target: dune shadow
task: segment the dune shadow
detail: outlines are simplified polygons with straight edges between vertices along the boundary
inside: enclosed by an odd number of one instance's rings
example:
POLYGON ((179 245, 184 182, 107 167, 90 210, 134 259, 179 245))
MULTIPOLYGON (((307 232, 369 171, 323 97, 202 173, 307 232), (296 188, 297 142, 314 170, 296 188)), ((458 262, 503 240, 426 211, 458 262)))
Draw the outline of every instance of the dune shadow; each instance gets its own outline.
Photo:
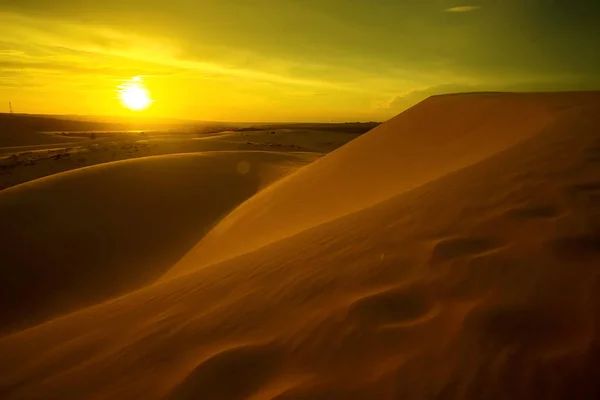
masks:
POLYGON ((564 262, 572 262, 589 261, 595 259, 600 259, 600 232, 590 232, 592 233, 582 235, 557 237, 550 240, 545 244, 556 258, 564 262))
POLYGON ((403 323, 417 319, 428 313, 433 305, 433 301, 426 287, 414 286, 407 287, 399 287, 364 297, 360 299, 351 305, 349 312, 351 316, 366 323, 375 324, 384 324, 403 323))
POLYGON ((279 350, 273 347, 247 346, 242 346, 226 350, 211 357, 200 364, 166 397, 170 400, 188 400, 197 399, 201 395, 216 400, 230 400, 248 398, 265 384, 278 372, 282 358, 279 350))
POLYGON ((555 207, 551 205, 528 205, 530 206, 516 207, 509 210, 504 214, 509 218, 521 221, 529 220, 542 219, 550 219, 558 217, 560 215, 560 211, 555 207))
POLYGON ((262 185, 259 155, 241 159, 237 154, 208 156, 197 154, 153 157, 86 168, 35 181, 3 191, 0 196, 0 219, 3 223, 5 233, 0 244, 0 334, 38 324, 53 317, 91 305, 149 284, 161 276, 184 255, 224 216, 242 202, 257 192, 262 185), (239 171, 239 162, 247 166, 244 171, 239 171))
POLYGON ((436 264, 461 258, 477 255, 500 247, 500 245, 495 239, 483 237, 458 237, 445 239, 436 244, 432 252, 431 260, 431 264, 436 264))

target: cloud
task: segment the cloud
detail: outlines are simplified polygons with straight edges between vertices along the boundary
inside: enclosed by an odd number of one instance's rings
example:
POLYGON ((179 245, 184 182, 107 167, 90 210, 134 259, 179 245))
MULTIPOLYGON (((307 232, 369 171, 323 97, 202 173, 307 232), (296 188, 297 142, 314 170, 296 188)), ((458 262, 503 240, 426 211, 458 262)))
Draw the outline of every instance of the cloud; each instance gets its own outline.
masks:
POLYGON ((446 12, 457 13, 469 12, 476 11, 482 8, 483 7, 479 6, 472 5, 470 6, 460 6, 449 8, 445 10, 446 12))
POLYGON ((464 93, 491 92, 533 92, 566 91, 589 90, 590 82, 594 82, 600 88, 600 80, 590 77, 582 78, 575 76, 555 76, 544 79, 536 80, 513 81, 490 83, 485 84, 481 82, 467 83, 455 83, 434 85, 404 92, 396 95, 387 100, 376 103, 376 108, 381 111, 397 113, 403 111, 432 96, 445 94, 464 93))
POLYGON ((336 82, 314 78, 301 78, 276 69, 269 65, 259 65, 249 68, 243 65, 222 64, 217 61, 207 61, 186 55, 178 42, 154 37, 148 37, 100 25, 84 25, 80 23, 32 17, 11 13, 0 12, 0 37, 11 37, 10 41, 0 42, 0 63, 2 67, 54 70, 88 73, 104 72, 108 75, 131 73, 137 68, 143 68, 137 74, 151 74, 156 70, 163 72, 187 72, 205 75, 209 74, 251 81, 258 81, 302 87, 316 87, 343 90, 352 90, 336 82), (23 43, 34 46, 43 56, 22 51, 23 43), (14 61, 15 56, 23 60, 14 61))
POLYGON ((444 84, 442 85, 430 86, 401 93, 393 97, 387 101, 379 104, 380 108, 387 109, 394 111, 400 111, 410 107, 433 95, 448 93, 460 93, 478 91, 479 87, 475 85, 467 84, 444 84))

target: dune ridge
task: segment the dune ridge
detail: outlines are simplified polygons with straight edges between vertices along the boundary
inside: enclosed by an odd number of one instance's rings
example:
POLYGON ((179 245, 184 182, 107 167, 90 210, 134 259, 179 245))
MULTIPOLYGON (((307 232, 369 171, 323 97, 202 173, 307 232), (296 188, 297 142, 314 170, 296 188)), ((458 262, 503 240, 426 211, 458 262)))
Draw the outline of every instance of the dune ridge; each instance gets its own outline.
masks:
POLYGON ((597 108, 600 103, 599 92, 576 92, 572 93, 545 93, 541 94, 493 93, 435 96, 428 99, 290 176, 252 198, 221 221, 167 276, 210 264, 251 250, 317 225, 371 205, 424 184, 489 157, 560 123, 560 119, 573 107, 580 109, 588 107, 597 108))
MULTIPOLYGON (((548 399, 597 398, 600 390, 596 377, 600 361, 600 280, 596 267, 600 261, 600 120, 599 93, 538 95, 496 95, 492 103, 512 109, 515 103, 542 110, 533 130, 518 131, 524 137, 496 140, 497 149, 479 148, 485 156, 465 151, 462 159, 436 178, 411 187, 399 185, 358 198, 368 204, 356 211, 349 206, 325 221, 307 214, 311 227, 289 231, 289 235, 250 250, 202 268, 191 268, 124 296, 0 338, 0 392, 6 399, 135 398, 184 400, 198 398, 230 400, 373 399, 544 398, 548 399)), ((353 143, 281 180, 241 205, 239 211, 268 191, 282 192, 309 170, 313 178, 330 156, 334 161, 358 144, 353 143)), ((424 105, 454 104, 460 98, 475 102, 488 94, 436 98, 424 105)), ((253 227, 255 232, 274 228, 264 216, 253 227)), ((341 180, 338 193, 358 193, 360 188, 346 188, 347 181, 341 180)), ((307 210, 304 197, 298 197, 298 211, 307 210)), ((460 113, 453 121, 470 118, 455 104, 460 113)), ((375 165, 379 155, 372 143, 371 156, 375 165)), ((382 153, 390 144, 381 139, 382 153)))

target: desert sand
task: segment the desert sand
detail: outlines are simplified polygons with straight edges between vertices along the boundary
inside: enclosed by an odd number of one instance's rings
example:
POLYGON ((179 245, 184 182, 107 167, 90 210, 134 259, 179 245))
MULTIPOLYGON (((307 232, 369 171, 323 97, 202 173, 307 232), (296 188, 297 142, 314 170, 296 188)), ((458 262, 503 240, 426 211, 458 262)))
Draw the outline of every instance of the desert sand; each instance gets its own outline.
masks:
POLYGON ((14 280, 3 284, 2 316, 14 326, 0 337, 0 397, 8 399, 245 399, 257 400, 342 399, 592 399, 600 396, 600 275, 600 92, 527 94, 472 94, 435 96, 321 158, 309 152, 247 152, 241 150, 141 158, 68 171, 0 190, 0 210, 10 222, 1 255, 11 260, 36 260, 2 264, 2 275, 14 280), (74 259, 65 265, 54 261, 70 256, 74 259), (201 186, 212 187, 212 197, 201 186))
POLYGON ((63 136, 24 131, 18 135, 4 135, 4 142, 0 133, 0 190, 49 175, 103 163, 150 156, 213 151, 265 151, 314 153, 314 159, 337 148, 360 135, 344 132, 331 132, 319 130, 295 130, 281 129, 276 130, 245 132, 225 132, 217 134, 204 134, 198 135, 163 133, 153 133, 146 135, 117 135, 112 138, 108 135, 94 140, 74 136, 74 141, 39 145, 32 144, 42 136, 44 140, 53 139, 62 140, 63 136), (31 143, 27 146, 9 146, 16 140, 31 143))
POLYGON ((19 185, 0 192, 0 217, 10 239, 0 243, 2 258, 2 273, 9 278, 0 282, 0 332, 38 323, 51 316, 82 307, 137 288, 158 278, 186 253, 222 217, 268 184, 311 160, 311 153, 297 153, 222 151, 147 157, 102 164, 57 174, 19 185))

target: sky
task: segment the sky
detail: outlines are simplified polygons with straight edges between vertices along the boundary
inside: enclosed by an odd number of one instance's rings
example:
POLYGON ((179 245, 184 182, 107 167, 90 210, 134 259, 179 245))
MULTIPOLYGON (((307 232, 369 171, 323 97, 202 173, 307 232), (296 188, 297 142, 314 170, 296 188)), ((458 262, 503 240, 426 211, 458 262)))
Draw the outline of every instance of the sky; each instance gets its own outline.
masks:
POLYGON ((12 102, 15 112, 32 113, 102 115, 128 115, 134 112, 122 106, 118 90, 136 77, 152 96, 152 106, 140 112, 148 116, 220 121, 383 121, 433 94, 470 91, 600 90, 600 0, 591 0, 149 0, 0 0, 0 113, 12 102))

